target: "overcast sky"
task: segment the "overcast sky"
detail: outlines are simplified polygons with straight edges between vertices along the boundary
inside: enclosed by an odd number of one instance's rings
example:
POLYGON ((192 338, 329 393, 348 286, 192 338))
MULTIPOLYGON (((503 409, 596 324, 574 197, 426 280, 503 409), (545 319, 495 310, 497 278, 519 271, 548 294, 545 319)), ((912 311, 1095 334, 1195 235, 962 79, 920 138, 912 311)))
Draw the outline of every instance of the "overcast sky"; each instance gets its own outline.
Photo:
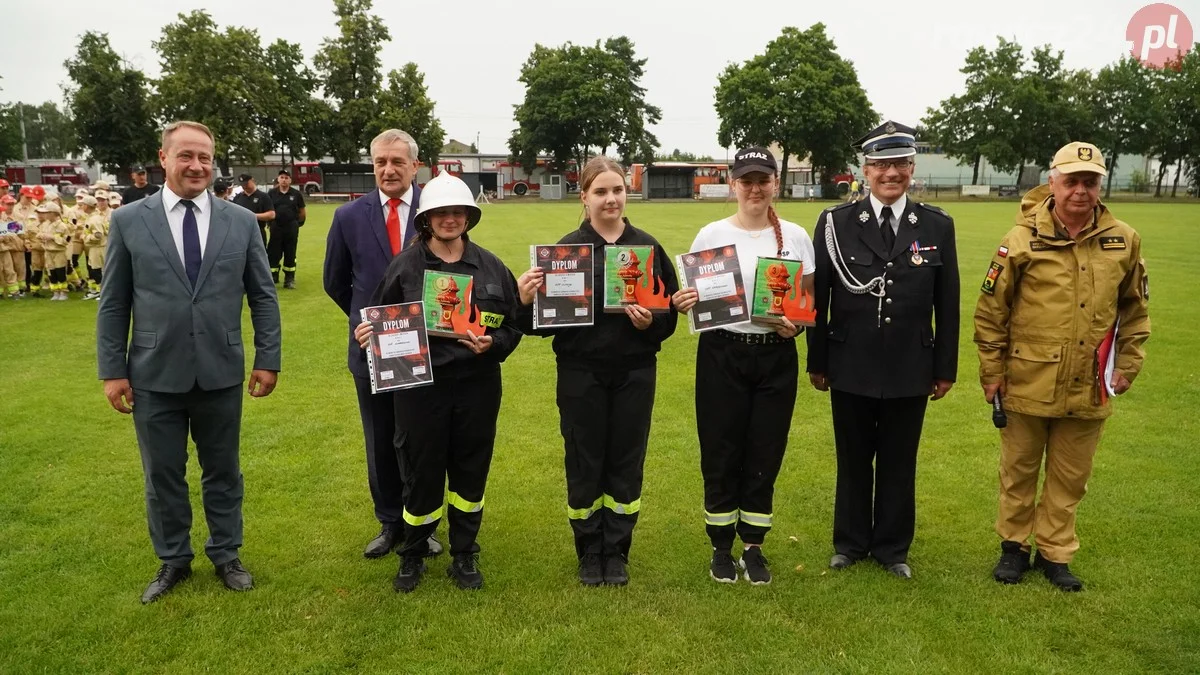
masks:
MULTIPOLYGON (((841 55, 853 62, 874 108, 885 118, 914 125, 929 107, 962 90, 963 76, 958 72, 969 49, 982 43, 994 48, 997 34, 1015 40, 1027 49, 1047 43, 1064 52, 1067 67, 1096 69, 1119 59, 1127 50, 1126 27, 1133 14, 1147 3, 1110 0, 1067 2, 1017 0, 991 3, 933 2, 907 3, 864 0, 818 3, 776 0, 583 2, 376 1, 373 11, 388 23, 393 40, 381 47, 384 72, 414 60, 422 70, 447 136, 470 144, 478 136, 481 151, 503 153, 513 126, 512 106, 520 102, 525 91, 516 78, 534 44, 589 43, 622 33, 633 39, 639 56, 648 59, 644 81, 649 101, 663 109, 663 120, 653 129, 665 153, 674 148, 721 158, 727 154, 716 141, 718 119, 712 103, 716 78, 726 64, 752 58, 787 25, 803 28, 822 21, 841 55)), ((280 37, 301 44, 310 62, 322 39, 336 33, 331 0, 206 0, 116 0, 99 8, 93 1, 55 0, 49 4, 15 0, 3 3, 3 55, 0 59, 0 101, 62 101, 60 86, 67 78, 62 62, 72 56, 80 34, 89 29, 107 33, 116 52, 155 78, 159 62, 151 44, 178 13, 205 7, 218 24, 257 28, 264 45, 280 37)), ((1200 29, 1200 0, 1172 2, 1200 29)))

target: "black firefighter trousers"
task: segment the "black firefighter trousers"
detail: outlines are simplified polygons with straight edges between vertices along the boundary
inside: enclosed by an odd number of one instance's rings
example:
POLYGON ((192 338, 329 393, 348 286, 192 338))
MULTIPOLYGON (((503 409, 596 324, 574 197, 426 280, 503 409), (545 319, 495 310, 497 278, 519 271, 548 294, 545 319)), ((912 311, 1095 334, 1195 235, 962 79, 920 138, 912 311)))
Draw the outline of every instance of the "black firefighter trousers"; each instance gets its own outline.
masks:
POLYGON ((280 264, 282 260, 282 271, 287 275, 294 275, 296 268, 296 255, 299 226, 295 223, 288 225, 273 224, 270 228, 270 239, 267 245, 268 261, 273 274, 277 275, 281 268, 280 264))
POLYGON ((591 372, 558 368, 557 395, 561 431, 564 441, 567 488, 568 518, 574 534, 577 555, 597 554, 628 559, 634 528, 638 519, 645 461, 656 386, 656 366, 628 371, 591 372))
POLYGON ((395 443, 404 484, 404 503, 405 541, 398 554, 402 556, 423 556, 428 553, 428 537, 434 533, 444 513, 448 510, 450 551, 452 555, 476 553, 480 550, 476 541, 482 520, 485 488, 492 457, 502 390, 499 367, 484 373, 461 373, 459 377, 438 371, 434 384, 396 392, 394 396, 396 427, 395 443))
POLYGON ((736 534, 746 544, 761 545, 772 524, 774 487, 785 453, 797 391, 798 361, 795 340, 757 345, 734 341, 710 331, 701 335, 697 352, 696 377, 696 412, 703 478, 706 530, 714 547, 719 550, 731 550, 736 534))

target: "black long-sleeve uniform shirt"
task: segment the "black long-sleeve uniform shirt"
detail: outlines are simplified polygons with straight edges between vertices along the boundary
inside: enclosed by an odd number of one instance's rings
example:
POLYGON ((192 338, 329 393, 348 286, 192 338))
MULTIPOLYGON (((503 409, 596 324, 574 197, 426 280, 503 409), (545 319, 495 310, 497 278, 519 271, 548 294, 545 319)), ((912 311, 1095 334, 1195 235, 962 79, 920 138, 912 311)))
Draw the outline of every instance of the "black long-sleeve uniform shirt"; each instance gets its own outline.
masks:
POLYGON ((447 263, 432 252, 425 241, 417 240, 392 259, 382 280, 372 297, 371 305, 383 305, 418 301, 422 299, 425 271, 430 270, 467 275, 473 278, 472 302, 478 311, 501 315, 503 319, 499 327, 485 327, 485 334, 493 338, 493 345, 481 355, 477 355, 455 339, 430 336, 430 357, 435 377, 446 376, 461 377, 495 371, 519 344, 522 334, 517 326, 520 303, 515 279, 506 266, 493 254, 475 244, 463 234, 464 251, 459 261, 447 263))
MULTIPOLYGON (((592 244, 595 252, 594 280, 593 284, 595 307, 593 326, 543 329, 535 331, 532 326, 532 306, 521 307, 520 324, 523 333, 545 337, 553 336, 553 348, 560 368, 592 372, 627 371, 654 365, 662 343, 675 332, 679 313, 672 307, 668 313, 654 313, 651 326, 644 330, 638 330, 624 313, 603 313, 600 300, 604 287, 604 247, 610 243, 596 232, 586 219, 578 229, 567 234, 557 244, 562 245, 592 244)), ((655 246, 653 274, 665 285, 667 294, 673 295, 679 288, 676 272, 669 256, 653 236, 636 228, 626 219, 624 231, 613 244, 627 246, 655 246)))

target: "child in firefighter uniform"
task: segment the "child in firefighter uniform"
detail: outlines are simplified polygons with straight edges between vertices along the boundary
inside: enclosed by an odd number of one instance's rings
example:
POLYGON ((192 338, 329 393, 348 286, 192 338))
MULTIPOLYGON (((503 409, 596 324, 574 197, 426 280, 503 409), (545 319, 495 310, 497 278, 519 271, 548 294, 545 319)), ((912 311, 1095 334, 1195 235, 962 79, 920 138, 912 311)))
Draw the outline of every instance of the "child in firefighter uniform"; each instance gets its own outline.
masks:
POLYGON ((80 266, 86 262, 82 257, 84 249, 83 238, 83 226, 87 216, 82 206, 82 199, 87 193, 82 188, 75 192, 73 205, 64 209, 63 220, 69 224, 71 231, 71 240, 68 249, 68 286, 74 289, 82 291, 86 289, 86 271, 80 266))
MULTIPOLYGON (((484 579, 478 568, 478 534, 482 520, 486 482, 491 463, 501 396, 501 364, 519 344, 522 335, 515 326, 518 303, 515 278, 499 259, 470 240, 466 234, 482 217, 465 182, 445 172, 428 182, 423 191, 415 221, 419 236, 392 260, 372 299, 373 306, 422 300, 425 270, 471 275, 473 291, 469 300, 483 325, 482 334, 471 333, 467 340, 431 336, 429 351, 434 384, 394 392, 396 447, 404 478, 405 541, 398 553, 403 559, 392 586, 400 593, 415 590, 424 572, 429 540, 446 510, 449 522, 449 541, 452 560, 447 572, 463 590, 481 588, 484 579)), ((370 334, 370 324, 364 321, 355 332, 364 347, 370 334)))
POLYGON ((1110 395, 1126 391, 1141 369, 1150 328, 1147 279, 1138 232, 1120 220, 1098 199, 1106 169, 1099 148, 1075 141, 1055 154, 1048 183, 1025 194, 1013 228, 1002 240, 985 275, 974 316, 975 336, 980 362, 980 380, 989 403, 999 393, 1008 420, 1001 433, 999 514, 994 528, 1001 538, 1001 558, 992 573, 996 582, 1016 584, 1030 567, 1030 537, 1037 546, 1034 564, 1052 584, 1065 591, 1080 591, 1083 584, 1067 567, 1080 546, 1075 529, 1076 510, 1085 493, 1105 420, 1112 412, 1110 395), (1036 494, 1044 456, 1045 476, 1040 497, 1036 494), (1112 373, 1104 367, 1112 354, 1112 373))
MULTIPOLYGON (((751 324, 707 331, 701 335, 696 355, 695 402, 704 490, 705 527, 713 548, 709 576, 719 583, 735 583, 741 573, 752 585, 770 584, 772 577, 762 546, 773 521, 773 493, 787 445, 796 396, 799 370, 796 337, 800 329, 785 318, 776 329, 751 324), (735 561, 730 550, 739 536, 744 546, 740 560, 735 561)), ((775 257, 803 261, 802 283, 811 294, 815 255, 810 237, 799 225, 779 219, 771 203, 778 187, 778 164, 766 148, 752 147, 737 151, 730 176, 739 207, 734 216, 705 225, 696 236, 690 251, 735 246, 745 290, 752 292, 758 257, 775 257)), ((680 290, 673 299, 680 311, 690 312, 699 299, 696 288, 680 290)))
POLYGON ((88 291, 84 298, 86 300, 98 300, 103 278, 103 271, 108 240, 109 223, 102 217, 96 207, 98 203, 95 197, 87 196, 82 201, 84 205, 89 211, 83 225, 83 240, 88 271, 88 291))
POLYGON ((24 186, 19 191, 18 202, 12 207, 11 214, 14 221, 20 223, 23 246, 24 258, 23 264, 25 273, 21 280, 26 292, 31 294, 39 292, 41 275, 38 275, 38 286, 33 285, 33 275, 36 261, 36 269, 40 272, 43 263, 42 250, 32 234, 38 224, 34 186, 24 186))
POLYGON ((16 204, 16 200, 10 195, 6 193, 0 196, 0 296, 5 296, 11 299, 21 298, 20 288, 24 280, 25 268, 25 247, 22 235, 24 224, 13 219, 10 211, 16 204))
POLYGON ((45 266, 49 273, 49 287, 53 293, 52 301, 64 301, 68 299, 67 271, 67 250, 70 240, 70 227, 61 219, 61 207, 49 197, 36 208, 39 219, 38 229, 36 236, 42 246, 45 266))
MULTIPOLYGON (((676 329, 677 311, 655 314, 635 304, 622 313, 593 312, 593 326, 534 330, 531 311, 522 310, 522 331, 552 338, 557 361, 557 401, 565 449, 568 519, 574 534, 580 582, 587 586, 627 584, 627 562, 641 503, 643 475, 656 387, 656 353, 676 329)), ((635 228, 625 217, 625 168, 603 155, 589 161, 581 173, 580 192, 587 216, 580 226, 557 242, 560 246, 591 244, 595 259, 593 289, 604 289, 604 247, 609 244, 654 246, 653 274, 669 296, 679 289, 672 260, 653 236, 635 228)), ((529 306, 545 280, 543 271, 534 266, 518 279, 522 305, 529 306)))

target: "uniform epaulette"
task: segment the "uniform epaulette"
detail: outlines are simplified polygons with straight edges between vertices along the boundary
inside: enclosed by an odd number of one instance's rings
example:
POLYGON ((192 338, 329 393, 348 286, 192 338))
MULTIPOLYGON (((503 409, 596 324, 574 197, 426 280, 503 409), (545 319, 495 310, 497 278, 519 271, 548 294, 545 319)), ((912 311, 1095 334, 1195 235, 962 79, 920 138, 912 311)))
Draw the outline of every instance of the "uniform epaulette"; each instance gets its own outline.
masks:
POLYGON ((821 213, 833 212, 842 209, 857 205, 860 202, 856 201, 848 201, 826 209, 821 213))
POLYGON ((951 216, 945 211, 939 207, 930 204, 918 202, 916 205, 930 211, 938 214, 947 218, 951 218, 951 216))

